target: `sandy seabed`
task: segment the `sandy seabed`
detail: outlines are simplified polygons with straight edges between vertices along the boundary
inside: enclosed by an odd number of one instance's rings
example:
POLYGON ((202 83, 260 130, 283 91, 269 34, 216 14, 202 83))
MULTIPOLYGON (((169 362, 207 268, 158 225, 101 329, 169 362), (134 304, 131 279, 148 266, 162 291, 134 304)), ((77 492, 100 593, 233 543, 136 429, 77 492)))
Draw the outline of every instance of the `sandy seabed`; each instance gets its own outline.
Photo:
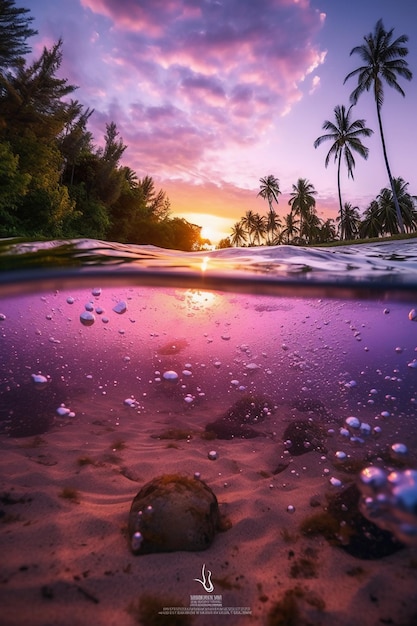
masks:
MULTIPOLYGON (((360 626, 387 624, 398 626, 417 624, 417 551, 409 547, 380 560, 359 560, 320 537, 305 537, 299 530, 300 521, 314 512, 310 498, 325 504, 325 494, 335 490, 329 483, 329 470, 347 484, 353 477, 334 472, 326 457, 315 451, 292 459, 286 471, 273 475, 284 448, 279 437, 260 437, 252 440, 206 441, 195 432, 194 413, 181 415, 180 425, 172 414, 137 415, 128 407, 121 408, 120 417, 109 415, 104 398, 91 413, 80 403, 72 420, 59 420, 50 431, 40 436, 15 439, 1 436, 0 477, 0 625, 67 626, 99 624, 103 626, 124 626, 162 624, 282 624, 360 626), (217 496, 222 513, 231 521, 231 529, 218 534, 210 548, 202 552, 179 552, 132 556, 126 534, 128 513, 133 498, 144 483, 165 472, 191 475, 198 471, 217 496), (281 601, 296 604, 297 621, 273 620, 274 606, 281 601), (168 440, 153 437, 174 424, 196 433, 188 440, 168 440), (210 595, 195 578, 201 578, 203 563, 212 574, 214 590, 210 595), (219 457, 209 461, 208 452, 215 448, 219 457), (217 606, 217 615, 211 603, 214 595, 217 606), (287 506, 295 506, 295 512, 288 513, 287 506)), ((200 418, 209 417, 208 408, 201 407, 200 418)))

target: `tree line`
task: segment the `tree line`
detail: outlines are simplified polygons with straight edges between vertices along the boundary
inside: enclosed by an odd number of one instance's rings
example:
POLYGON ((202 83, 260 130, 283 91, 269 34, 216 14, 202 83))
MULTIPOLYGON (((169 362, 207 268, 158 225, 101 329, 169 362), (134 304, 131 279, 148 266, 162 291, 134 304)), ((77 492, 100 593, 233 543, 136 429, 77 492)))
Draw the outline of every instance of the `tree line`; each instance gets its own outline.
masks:
POLYGON ((364 37, 364 43, 353 48, 349 54, 358 54, 363 64, 346 75, 344 82, 352 78, 357 78, 357 85, 350 95, 350 106, 338 105, 334 108, 334 120, 324 120, 323 129, 328 132, 320 136, 314 142, 315 149, 325 142, 331 141, 331 146, 325 158, 326 169, 332 157, 337 166, 337 180, 339 212, 336 222, 330 219, 323 221, 317 216, 314 186, 306 179, 300 178, 293 187, 289 202, 291 209, 282 221, 273 208, 273 202, 277 203, 280 192, 278 179, 273 174, 260 179, 261 186, 259 194, 268 201, 269 212, 265 217, 250 210, 232 227, 231 235, 220 242, 219 247, 287 243, 300 244, 323 243, 337 239, 350 240, 417 231, 417 197, 409 194, 408 185, 401 177, 393 178, 388 158, 381 113, 384 97, 384 84, 388 85, 405 97, 405 92, 398 82, 399 78, 412 80, 412 74, 405 59, 408 53, 407 42, 409 37, 402 35, 393 41, 393 28, 387 31, 384 27, 382 20, 378 20, 373 32, 364 37), (370 151, 361 140, 372 135, 373 130, 367 127, 365 119, 353 119, 353 110, 363 92, 372 91, 375 100, 382 150, 390 187, 383 188, 361 215, 359 207, 342 201, 341 184, 341 169, 342 157, 347 168, 348 177, 354 178, 355 159, 354 152, 366 160, 370 151))
POLYGON ((188 250, 198 249, 202 244, 200 227, 178 217, 171 216, 169 199, 162 189, 158 190, 151 175, 140 179, 132 169, 120 163, 126 148, 114 122, 105 125, 104 147, 96 147, 92 135, 86 128, 93 111, 70 97, 77 88, 65 79, 57 78, 62 61, 62 40, 57 41, 50 49, 45 48, 39 58, 28 64, 24 58, 31 50, 27 40, 38 32, 31 27, 32 18, 29 14, 29 9, 16 7, 14 0, 0 0, 0 237, 21 236, 36 238, 86 237, 142 244, 151 244, 175 249, 188 250))
MULTIPOLYGON (((278 197, 281 193, 278 180, 273 174, 260 179, 260 195, 268 200, 269 208, 266 216, 250 210, 233 225, 230 236, 221 240, 218 247, 291 244, 292 245, 313 245, 333 242, 340 239, 349 240, 384 237, 400 233, 392 190, 384 187, 361 215, 360 208, 348 202, 344 203, 342 213, 334 220, 330 218, 323 220, 318 216, 316 208, 316 198, 317 192, 312 184, 306 179, 298 179, 297 183, 292 185, 289 202, 290 210, 282 219, 273 208, 273 202, 278 203, 278 197)), ((392 179, 403 222, 404 232, 411 233, 417 231, 417 197, 408 193, 408 184, 401 177, 392 179)))

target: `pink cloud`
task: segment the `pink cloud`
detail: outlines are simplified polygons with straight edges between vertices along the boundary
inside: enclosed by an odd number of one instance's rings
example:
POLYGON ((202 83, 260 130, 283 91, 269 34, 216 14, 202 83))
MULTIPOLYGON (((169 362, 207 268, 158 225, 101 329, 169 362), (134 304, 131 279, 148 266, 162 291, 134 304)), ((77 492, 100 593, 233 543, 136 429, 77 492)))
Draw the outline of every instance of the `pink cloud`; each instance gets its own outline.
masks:
POLYGON ((323 22, 319 12, 311 7, 308 0, 229 0, 223 2, 210 0, 80 0, 84 11, 82 24, 64 42, 68 50, 63 71, 82 88, 77 96, 96 111, 92 119, 94 136, 103 137, 106 123, 114 120, 128 148, 125 154, 128 164, 144 174, 158 172, 167 176, 180 172, 196 172, 200 178, 211 174, 214 160, 218 169, 237 151, 256 147, 274 123, 303 97, 309 96, 299 85, 324 61, 323 53, 314 42, 323 22))

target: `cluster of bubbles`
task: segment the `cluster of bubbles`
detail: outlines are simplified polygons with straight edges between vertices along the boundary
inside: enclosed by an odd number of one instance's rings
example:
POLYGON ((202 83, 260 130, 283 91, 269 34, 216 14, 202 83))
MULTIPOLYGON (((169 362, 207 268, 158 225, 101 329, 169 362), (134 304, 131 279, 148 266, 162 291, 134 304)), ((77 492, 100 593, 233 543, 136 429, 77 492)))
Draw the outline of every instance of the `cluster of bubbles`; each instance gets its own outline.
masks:
POLYGON ((74 412, 69 408, 62 403, 56 410, 56 413, 58 417, 63 418, 71 418, 75 417, 75 412, 74 412))
MULTIPOLYGON (((96 305, 93 301, 90 301, 85 304, 84 309, 85 309, 80 315, 80 321, 83 326, 92 326, 96 320, 96 315, 101 316, 101 321, 105 324, 109 323, 109 318, 104 315, 104 309, 100 306, 96 305)), ((116 313, 120 315, 124 314, 127 310, 127 305, 125 301, 118 301, 112 310, 116 313)), ((92 289, 91 293, 97 301, 101 294, 101 288, 97 287, 92 289)), ((74 304, 75 300, 72 296, 67 296, 66 302, 71 305, 74 304)))
POLYGON ((152 516, 153 512, 153 507, 149 504, 144 511, 142 510, 138 511, 135 527, 135 531, 132 536, 131 541, 131 546, 133 551, 137 551, 140 549, 143 542, 143 536, 140 530, 142 524, 148 520, 152 516))
POLYGON ((378 426, 373 428, 366 422, 362 422, 358 417, 354 416, 348 416, 345 421, 344 426, 339 429, 339 434, 343 437, 349 438, 351 443, 362 444, 365 440, 370 434, 380 434, 380 427, 378 426))
POLYGON ((391 532, 402 542, 406 544, 417 545, 417 470, 413 469, 397 470, 390 472, 375 466, 370 466, 361 471, 358 482, 361 493, 360 509, 363 515, 369 520, 383 529, 391 532))

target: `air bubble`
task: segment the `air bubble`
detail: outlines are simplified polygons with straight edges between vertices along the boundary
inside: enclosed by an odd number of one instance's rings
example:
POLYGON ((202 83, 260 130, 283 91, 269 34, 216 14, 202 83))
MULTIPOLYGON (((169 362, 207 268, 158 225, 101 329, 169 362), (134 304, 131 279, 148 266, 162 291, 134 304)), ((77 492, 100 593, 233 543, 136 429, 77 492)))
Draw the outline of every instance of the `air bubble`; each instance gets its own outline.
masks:
POLYGON ((391 447, 391 451, 392 455, 396 458, 400 458, 405 456, 408 454, 408 450, 407 446, 403 443, 394 443, 391 447))
POLYGON ((122 301, 120 301, 113 307, 113 311, 120 315, 125 313, 127 309, 127 305, 126 302, 122 301))
POLYGON ((135 551, 139 550, 141 546, 143 541, 143 537, 141 533, 140 532, 136 532, 132 535, 131 544, 132 550, 135 551))
POLYGON ((163 373, 163 378, 165 381, 172 382, 177 382, 179 378, 178 373, 172 370, 168 370, 163 373))
POLYGON ((60 417, 70 417, 71 415, 71 410, 68 408, 63 404, 61 404, 56 410, 57 415, 60 417))
POLYGON ((360 510, 365 517, 383 529, 391 531, 402 542, 412 545, 417 545, 417 470, 410 469, 393 471, 389 474, 382 468, 370 467, 365 469, 360 473, 359 487, 362 493, 360 504, 360 510))
POLYGON ((95 323, 95 318, 94 314, 88 311, 84 311, 80 316, 80 322, 85 326, 91 326, 95 323))
POLYGON ((417 312, 415 308, 411 309, 408 315, 410 321, 417 321, 417 312))
POLYGON ((348 427, 348 428, 355 429, 355 430, 360 428, 361 423, 359 419, 356 417, 352 416, 347 418, 346 418, 345 422, 348 427))
POLYGON ((47 385, 50 380, 50 378, 39 373, 40 374, 33 374, 31 375, 32 381, 37 389, 42 389, 47 385))
POLYGON ((331 477, 329 480, 330 484, 335 487, 341 487, 342 485, 342 481, 339 479, 335 477, 331 477))
POLYGON ((360 486, 362 493, 369 495, 376 493, 378 490, 386 484, 386 474, 384 470, 378 467, 370 466, 361 471, 359 478, 360 486))

